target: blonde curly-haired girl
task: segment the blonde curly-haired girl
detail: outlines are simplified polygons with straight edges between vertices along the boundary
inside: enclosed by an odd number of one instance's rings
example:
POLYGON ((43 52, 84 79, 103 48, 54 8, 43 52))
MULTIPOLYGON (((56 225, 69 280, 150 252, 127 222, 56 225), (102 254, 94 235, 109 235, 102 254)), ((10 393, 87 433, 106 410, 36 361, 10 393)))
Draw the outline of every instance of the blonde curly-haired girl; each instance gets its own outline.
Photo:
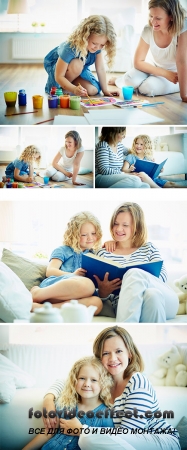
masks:
MULTIPOLYGON (((67 40, 51 51, 47 54, 44 60, 44 67, 48 74, 48 78, 45 89, 48 94, 52 86, 61 87, 65 90, 76 95, 84 96, 97 94, 102 90, 105 96, 112 96, 107 87, 106 76, 102 54, 102 48, 106 53, 107 66, 111 68, 113 63, 116 51, 116 34, 110 20, 105 15, 92 15, 83 20, 72 33, 67 40), (88 67, 95 63, 98 81, 88 67)), ((118 95, 118 91, 116 91, 114 94, 118 95)))
POLYGON ((111 418, 107 407, 111 405, 110 401, 111 397, 111 389, 114 383, 112 377, 104 367, 99 359, 94 356, 82 358, 75 362, 70 372, 62 392, 57 403, 57 414, 60 419, 58 420, 60 429, 56 428, 56 435, 50 434, 47 429, 45 434, 41 434, 34 438, 30 443, 25 446, 23 450, 35 450, 40 449, 44 450, 63 449, 68 448, 68 445, 71 441, 71 447, 75 450, 79 450, 78 442, 80 433, 80 425, 88 427, 100 428, 105 427, 114 427, 112 418, 111 418), (62 429, 67 429, 73 428, 72 433, 63 433, 62 429))
POLYGON ((137 159, 141 160, 145 160, 154 162, 153 148, 153 144, 150 136, 146 135, 139 135, 134 138, 131 149, 129 153, 125 158, 123 168, 122 170, 126 173, 136 176, 140 176, 141 180, 149 184, 151 188, 181 188, 182 186, 174 182, 169 181, 159 178, 158 176, 153 179, 144 172, 136 173, 136 163, 137 159))
POLYGON ((75 299, 86 306, 93 305, 97 307, 95 314, 96 315, 102 310, 102 301, 95 293, 95 288, 94 284, 90 279, 85 277, 87 271, 81 268, 82 264, 82 256, 83 252, 87 253, 90 250, 98 250, 101 246, 101 241, 102 233, 100 224, 97 218, 91 212, 81 212, 73 216, 69 221, 64 236, 63 245, 55 249, 50 256, 50 261, 46 271, 46 277, 39 286, 34 286, 31 290, 33 299, 38 305, 47 300, 59 307, 71 299, 75 299))
POLYGON ((38 148, 34 145, 30 145, 25 148, 19 157, 20 158, 17 158, 7 166, 5 172, 6 178, 10 178, 15 180, 17 181, 32 182, 34 179, 34 171, 33 164, 35 161, 39 165, 40 160, 41 158, 41 154, 38 148))

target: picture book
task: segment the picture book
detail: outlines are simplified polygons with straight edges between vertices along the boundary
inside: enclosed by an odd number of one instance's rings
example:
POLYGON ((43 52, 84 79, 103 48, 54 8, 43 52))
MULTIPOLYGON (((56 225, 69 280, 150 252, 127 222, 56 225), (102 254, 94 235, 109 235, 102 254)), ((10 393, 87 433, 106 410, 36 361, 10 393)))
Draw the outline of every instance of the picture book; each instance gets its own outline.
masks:
POLYGON ((157 177, 167 160, 166 158, 162 163, 158 164, 152 161, 143 160, 137 159, 134 165, 135 165, 135 170, 136 172, 140 172, 142 171, 144 172, 152 178, 152 179, 157 177))
MULTIPOLYGON (((163 262, 162 260, 156 260, 148 262, 142 263, 141 262, 135 263, 130 263, 124 267, 118 263, 115 262, 107 258, 96 255, 92 253, 82 253, 82 268, 87 270, 86 276, 91 279, 94 283, 97 288, 96 280, 92 275, 96 275, 102 280, 103 280, 105 273, 109 271, 109 280, 113 279, 118 278, 122 279, 123 275, 131 268, 138 268, 143 270, 159 278, 159 277, 163 262)), ((116 289, 115 294, 116 294, 120 291, 116 289)))
POLYGON ((33 182, 29 183, 25 183, 25 187, 28 188, 37 188, 41 186, 41 183, 36 182, 33 182))
POLYGON ((90 98, 82 99, 81 100, 81 105, 87 108, 97 107, 104 106, 109 106, 116 103, 116 99, 115 99, 112 97, 108 97, 92 98, 88 97, 90 98))
POLYGON ((131 100, 120 100, 115 102, 115 106, 122 108, 129 107, 140 107, 145 104, 147 104, 150 102, 143 100, 145 101, 138 100, 134 100, 135 99, 131 100))

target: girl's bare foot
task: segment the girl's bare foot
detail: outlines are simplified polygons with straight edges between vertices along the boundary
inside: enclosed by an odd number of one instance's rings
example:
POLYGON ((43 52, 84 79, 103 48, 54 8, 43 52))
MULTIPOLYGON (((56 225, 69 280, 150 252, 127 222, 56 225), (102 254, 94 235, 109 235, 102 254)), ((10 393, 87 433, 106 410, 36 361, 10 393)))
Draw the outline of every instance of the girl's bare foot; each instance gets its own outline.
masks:
POLYGON ((117 78, 118 77, 111 77, 108 82, 109 85, 114 85, 115 87, 115 82, 117 78))
POLYGON ((33 301, 40 303, 42 301, 44 300, 42 298, 41 300, 40 294, 41 288, 37 287, 39 286, 35 286, 30 290, 32 297, 33 301))
POLYGON ((42 308, 43 306, 43 304, 41 304, 33 302, 31 310, 32 313, 36 308, 42 308))
POLYGON ((184 188, 184 186, 180 185, 178 185, 178 184, 174 182, 168 181, 168 183, 167 181, 163 187, 164 188, 184 188))

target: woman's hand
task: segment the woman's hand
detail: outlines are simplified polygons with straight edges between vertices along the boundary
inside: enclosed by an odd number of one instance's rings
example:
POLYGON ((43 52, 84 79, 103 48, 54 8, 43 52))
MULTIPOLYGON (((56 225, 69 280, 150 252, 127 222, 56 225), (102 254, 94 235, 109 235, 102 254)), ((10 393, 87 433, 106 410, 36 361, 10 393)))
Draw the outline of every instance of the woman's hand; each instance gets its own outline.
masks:
POLYGON ((87 95, 87 90, 79 84, 78 86, 75 86, 74 91, 73 93, 77 96, 87 96, 88 94, 87 95))
POLYGON ((82 268, 79 268, 73 272, 75 275, 80 276, 85 276, 87 271, 88 270, 86 270, 82 268))
POLYGON ((105 248, 107 251, 112 253, 113 252, 116 250, 116 242, 114 241, 107 241, 103 244, 102 248, 105 248))
POLYGON ((77 181, 72 182, 73 185, 81 186, 86 184, 75 182, 77 181))
POLYGON ((99 291, 99 295, 101 298, 105 298, 109 295, 115 290, 120 288, 121 287, 121 283, 122 281, 118 278, 114 279, 110 281, 108 280, 109 274, 110 273, 106 272, 104 278, 102 282, 98 276, 94 275, 93 275, 96 280, 98 287, 99 291))
POLYGON ((65 176, 69 177, 67 178, 72 178, 73 174, 72 172, 66 172, 65 176))
POLYGON ((53 394, 49 394, 44 398, 43 405, 43 410, 44 412, 43 421, 45 428, 49 429, 50 428, 56 428, 58 423, 58 417, 51 418, 49 417, 48 416, 49 411, 56 411, 55 403, 54 402, 54 398, 53 394), (45 410, 46 411, 46 415, 45 412, 45 410), (45 415, 47 416, 46 418, 45 415))
POLYGON ((178 80, 178 74, 179 73, 168 70, 165 70, 165 72, 163 73, 165 73, 164 77, 175 84, 177 84, 178 80))
POLYGON ((63 428, 64 430, 64 434, 69 435, 78 436, 80 435, 80 431, 79 433, 68 432, 69 429, 73 430, 78 428, 78 429, 82 428, 82 424, 75 416, 75 418, 67 420, 63 419, 60 419, 60 428, 63 428))

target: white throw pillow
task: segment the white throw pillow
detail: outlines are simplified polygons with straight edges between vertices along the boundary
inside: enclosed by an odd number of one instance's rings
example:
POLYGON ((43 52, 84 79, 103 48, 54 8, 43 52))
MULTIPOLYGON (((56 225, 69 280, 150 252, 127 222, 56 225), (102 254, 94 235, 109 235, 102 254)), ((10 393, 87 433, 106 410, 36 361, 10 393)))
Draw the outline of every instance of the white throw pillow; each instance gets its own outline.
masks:
POLYGON ((0 403, 8 403, 11 401, 14 396, 16 392, 16 386, 13 377, 10 376, 10 377, 0 375, 0 403))
POLYGON ((5 355, 0 354, 0 382, 4 380, 5 380, 6 377, 8 379, 12 378, 15 384, 16 388, 21 388, 32 387, 35 383, 35 379, 30 375, 28 373, 21 369, 15 364, 10 360, 4 356, 5 355))
POLYGON ((15 319, 19 319, 30 320, 30 313, 32 302, 32 296, 28 290, 19 278, 7 265, 0 261, 0 319, 7 323, 12 323, 15 319))

